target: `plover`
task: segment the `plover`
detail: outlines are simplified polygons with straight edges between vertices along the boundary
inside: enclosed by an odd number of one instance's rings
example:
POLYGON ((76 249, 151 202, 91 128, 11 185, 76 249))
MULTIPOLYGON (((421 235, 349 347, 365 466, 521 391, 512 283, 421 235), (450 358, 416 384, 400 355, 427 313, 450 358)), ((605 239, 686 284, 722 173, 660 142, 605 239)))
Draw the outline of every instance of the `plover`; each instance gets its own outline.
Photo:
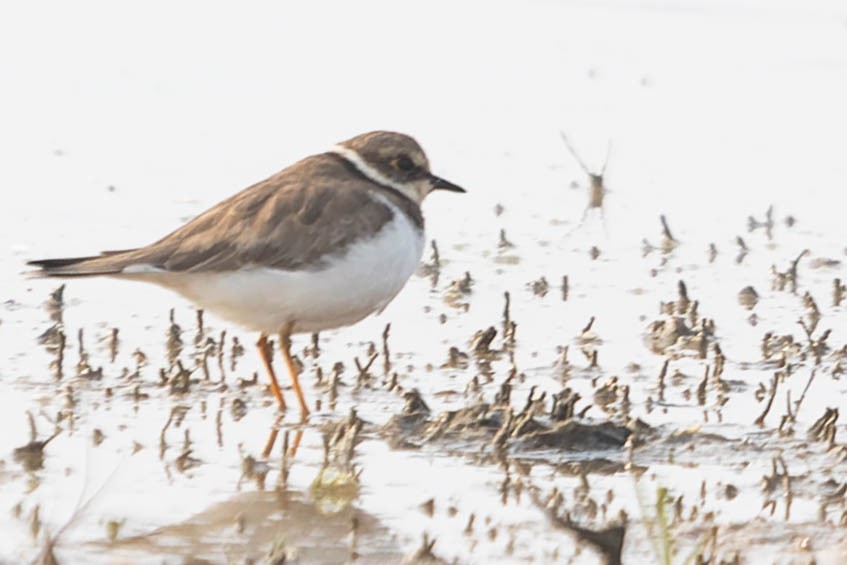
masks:
POLYGON ((282 410, 287 408, 273 369, 269 335, 278 334, 281 351, 304 417, 309 413, 290 352, 292 334, 316 332, 352 324, 384 308, 398 293, 419 264, 424 244, 424 221, 420 206, 425 197, 436 188, 463 193, 464 189, 431 173, 426 154, 412 137, 395 132, 373 131, 342 142, 329 151, 306 158, 224 200, 155 243, 137 249, 105 252, 98 256, 36 260, 27 263, 39 268, 35 276, 58 277, 106 276, 153 283, 175 291, 218 316, 260 334, 256 345, 269 376, 271 388, 282 410))

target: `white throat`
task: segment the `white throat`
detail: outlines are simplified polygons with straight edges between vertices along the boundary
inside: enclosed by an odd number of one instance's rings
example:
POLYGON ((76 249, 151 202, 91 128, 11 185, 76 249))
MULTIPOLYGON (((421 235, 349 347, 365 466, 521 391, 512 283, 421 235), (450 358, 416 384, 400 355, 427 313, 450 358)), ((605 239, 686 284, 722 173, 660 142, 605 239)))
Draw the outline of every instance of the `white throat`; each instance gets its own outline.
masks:
POLYGON ((414 184, 410 183, 402 183, 394 180, 386 176, 363 160, 357 152, 341 145, 335 145, 330 151, 340 156, 349 162, 359 171, 369 179, 379 184, 390 187, 398 191, 419 205, 421 204, 421 198, 420 193, 414 184))

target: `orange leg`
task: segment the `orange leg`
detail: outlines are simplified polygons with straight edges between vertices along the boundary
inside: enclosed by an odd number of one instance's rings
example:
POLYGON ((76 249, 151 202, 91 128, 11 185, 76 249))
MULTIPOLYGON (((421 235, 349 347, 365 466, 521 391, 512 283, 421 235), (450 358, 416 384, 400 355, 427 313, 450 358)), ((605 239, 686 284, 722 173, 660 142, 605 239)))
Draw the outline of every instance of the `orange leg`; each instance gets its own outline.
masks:
POLYGON ((262 334, 257 342, 257 346, 259 353, 270 379, 271 390, 278 402, 280 410, 286 411, 286 404, 278 383, 272 364, 272 349, 267 339, 266 335, 262 334))
POLYGON ((293 387, 298 399, 300 405, 302 418, 305 419, 309 414, 309 410, 304 398, 302 389, 299 383, 298 372, 290 353, 291 343, 290 337, 293 324, 290 322, 280 334, 280 348, 291 378, 293 387))
POLYGON ((263 458, 267 459, 270 455, 277 439, 279 432, 279 428, 275 425, 271 428, 271 432, 269 436, 264 449, 262 453, 263 458))

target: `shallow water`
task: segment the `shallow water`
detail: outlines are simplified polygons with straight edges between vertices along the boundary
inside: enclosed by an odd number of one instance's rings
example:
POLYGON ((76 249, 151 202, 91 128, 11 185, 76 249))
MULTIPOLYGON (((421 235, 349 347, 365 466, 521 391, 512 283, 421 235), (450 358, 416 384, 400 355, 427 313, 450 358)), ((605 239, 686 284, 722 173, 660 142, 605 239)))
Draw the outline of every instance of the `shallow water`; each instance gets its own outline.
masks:
POLYGON ((847 279, 841 188, 847 181, 841 145, 847 95, 847 16, 837 4, 748 3, 549 3, 422 4, 411 16, 388 3, 330 3, 296 12, 268 5, 231 12, 201 4, 179 7, 153 4, 135 13, 106 4, 51 5, 49 18, 26 6, 0 24, 4 58, 0 182, 12 196, 1 209, 0 310, 0 510, 0 561, 32 561, 53 537, 58 562, 231 561, 285 554, 302 562, 396 562, 415 553, 425 532, 436 556, 457 562, 597 562, 597 553, 551 522, 531 493, 545 501, 555 487, 564 495, 559 509, 585 528, 602 529, 627 514, 624 562, 657 561, 656 489, 664 486, 682 513, 669 528, 680 562, 717 527, 716 554, 751 561, 838 562, 844 559, 844 427, 837 420, 833 442, 807 440, 807 431, 828 407, 843 409, 840 353, 847 341, 844 305, 833 306, 833 279, 847 279), (181 328, 183 366, 196 367, 194 307, 161 289, 107 280, 70 281, 65 289, 61 324, 67 338, 61 379, 50 366, 55 357, 38 339, 55 323, 44 303, 58 283, 22 277, 26 258, 83 254, 146 244, 243 186, 345 137, 376 127, 412 132, 423 144, 437 173, 468 188, 468 195, 434 195, 425 205, 429 232, 441 254, 439 279, 416 275, 384 313, 351 328, 320 334, 320 356, 304 355, 308 336, 295 339, 308 399, 322 404, 304 427, 293 412, 279 422, 249 335, 206 314, 203 339, 225 333, 223 375, 214 352, 185 394, 160 385, 159 368, 168 368, 169 309, 181 328), (567 386, 578 392, 587 423, 639 418, 654 431, 631 449, 578 452, 556 449, 508 452, 505 460, 492 455, 489 442, 426 442, 418 449, 394 449, 379 428, 404 408, 403 392, 418 388, 434 415, 493 399, 515 365, 511 406, 520 412, 532 387, 550 395, 567 386), (715 340, 726 358, 722 393, 712 377, 699 404, 698 385, 716 355, 699 360, 695 351, 656 353, 645 344, 650 324, 665 317, 659 303, 675 301, 681 279, 701 316, 715 321, 715 340), (793 368, 759 427, 776 364, 761 357, 763 334, 790 335, 805 349, 803 294, 812 295, 822 315, 813 339, 832 329, 820 363, 801 352, 788 358, 793 368), (365 422, 351 460, 359 480, 330 493, 312 488, 323 466, 323 425, 346 418, 352 407, 365 422), (502 315, 507 290, 516 341, 491 363, 489 379, 470 351, 473 333, 495 326, 494 349, 505 348, 502 315), (591 170, 599 171, 611 139, 604 205, 585 214, 587 177, 561 141, 564 130, 591 170), (44 449, 43 468, 28 470, 14 450, 30 443, 29 412, 41 441, 62 430, 44 449), (630 389, 627 413, 619 392, 607 412, 594 394, 612 377, 630 389), (805 248, 798 265, 798 291, 774 290, 772 268, 784 273, 805 248), (367 382, 357 387, 356 358, 364 364, 371 342, 379 353, 367 382), (100 379, 77 376, 80 329, 90 367, 103 370, 100 379), (801 396, 815 370, 790 434, 779 432, 780 419, 801 396), (778 456, 789 471, 790 498, 780 467, 771 492, 761 490, 778 456), (345 366, 333 407, 326 382, 336 361, 345 366), (471 355, 466 368, 444 366, 451 345, 471 355), (751 311, 739 304, 738 292, 751 285, 760 297, 751 311), (677 245, 663 252, 660 214, 665 214, 677 245), (773 205, 773 228, 748 231, 748 215, 762 222, 773 205), (390 368, 385 375, 381 334, 389 321, 390 368), (303 431, 296 453, 282 460, 282 434, 292 442, 303 431), (449 288, 469 271, 472 292, 456 295, 449 288), (267 437, 279 423, 282 433, 269 456, 263 457, 267 437), (565 379, 556 363, 567 345, 570 369, 565 379), (657 378, 667 357, 671 358, 662 398, 657 378), (115 361, 108 350, 112 327, 120 329, 115 361), (232 337, 246 349, 231 369, 232 337), (543 297, 530 288, 543 275, 550 287, 543 297), (244 473, 248 455, 268 474, 244 473), (592 339, 579 335, 593 315, 592 339), (501 228, 512 247, 498 246, 501 228), (749 250, 740 258, 739 235, 749 250))

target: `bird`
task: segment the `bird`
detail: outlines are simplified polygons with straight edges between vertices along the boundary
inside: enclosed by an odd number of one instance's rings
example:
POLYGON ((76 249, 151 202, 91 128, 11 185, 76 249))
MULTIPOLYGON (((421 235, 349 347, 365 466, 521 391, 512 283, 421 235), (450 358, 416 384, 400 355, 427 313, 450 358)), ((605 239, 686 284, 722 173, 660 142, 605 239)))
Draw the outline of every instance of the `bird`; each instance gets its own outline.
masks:
POLYGON ((351 325, 386 307, 415 271, 422 255, 425 235, 421 203, 435 189, 463 193, 465 189, 432 173, 426 154, 413 136, 391 131, 371 131, 339 143, 327 151, 307 157, 225 199, 152 244, 134 249, 104 252, 95 256, 29 260, 34 277, 82 278, 103 276, 152 283, 173 291, 227 321, 259 334, 256 345, 280 410, 285 411, 287 407, 273 368, 273 349, 268 336, 278 334, 280 349, 304 418, 310 414, 291 355, 291 336, 300 333, 312 333, 351 325))

